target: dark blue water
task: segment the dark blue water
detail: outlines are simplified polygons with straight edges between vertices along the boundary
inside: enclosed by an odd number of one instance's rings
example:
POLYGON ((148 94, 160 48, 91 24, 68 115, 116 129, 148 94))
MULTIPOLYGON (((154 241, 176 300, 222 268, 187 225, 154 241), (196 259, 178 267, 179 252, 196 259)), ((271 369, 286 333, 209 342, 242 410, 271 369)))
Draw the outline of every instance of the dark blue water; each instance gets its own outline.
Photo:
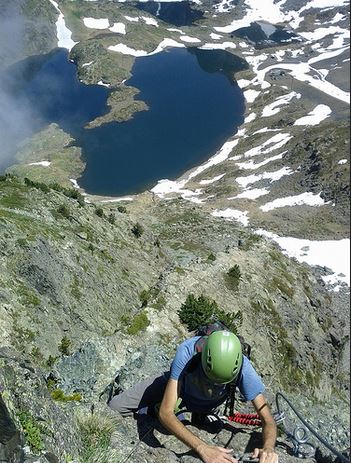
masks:
POLYGON ((94 129, 84 129, 85 123, 106 112, 107 89, 99 86, 86 86, 77 81, 75 66, 67 61, 67 53, 62 50, 50 55, 47 60, 25 72, 25 84, 17 88, 17 97, 28 101, 35 110, 37 121, 34 131, 48 123, 56 122, 76 140, 76 144, 82 148, 86 169, 78 183, 90 193, 108 195, 121 195, 140 192, 155 185, 158 180, 164 178, 174 179, 188 169, 199 164, 211 156, 237 128, 243 122, 244 100, 241 90, 228 76, 235 70, 243 69, 246 65, 243 61, 224 51, 219 52, 200 50, 172 49, 169 51, 136 60, 133 70, 133 76, 128 83, 140 89, 139 98, 145 101, 151 109, 136 114, 130 121, 122 123, 110 123, 94 129))
MULTIPOLYGON (((196 52, 190 52, 184 49, 174 49, 170 51, 136 60, 133 70, 133 77, 127 83, 142 90, 139 97, 149 105, 149 111, 136 114, 132 120, 125 123, 117 123, 109 124, 85 133, 84 138, 80 140, 87 163, 87 168, 79 182, 89 192, 103 194, 125 194, 142 191, 153 186, 160 179, 167 178, 174 179, 185 171, 210 157, 236 129, 243 122, 244 98, 238 85, 233 83, 224 72, 210 66, 212 72, 206 72, 199 64, 196 52)), ((203 63, 206 52, 202 50, 198 55, 203 63)), ((208 55, 208 62, 212 63, 211 57, 216 56, 211 51, 208 55)), ((218 54, 224 57, 230 54, 218 54)), ((220 63, 225 63, 225 57, 220 63)))
POLYGON ((192 25, 196 21, 203 18, 204 14, 200 11, 191 7, 189 1, 171 2, 165 2, 150 1, 146 2, 137 2, 132 5, 140 10, 145 11, 168 23, 179 27, 192 25))
POLYGON ((231 33, 232 37, 237 37, 244 38, 248 40, 254 44, 256 48, 264 48, 274 46, 277 44, 281 44, 302 41, 297 35, 292 32, 285 29, 281 26, 274 26, 267 23, 259 22, 254 22, 248 27, 244 27, 236 30, 231 33))

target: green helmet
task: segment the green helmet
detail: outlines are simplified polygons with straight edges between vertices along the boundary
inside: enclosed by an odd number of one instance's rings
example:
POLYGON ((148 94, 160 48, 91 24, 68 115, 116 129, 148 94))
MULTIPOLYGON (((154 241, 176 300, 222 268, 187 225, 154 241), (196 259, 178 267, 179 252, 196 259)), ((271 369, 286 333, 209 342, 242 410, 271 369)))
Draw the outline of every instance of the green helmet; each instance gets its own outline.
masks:
POLYGON ((202 366, 205 373, 210 380, 216 383, 223 384, 229 383, 237 377, 240 371, 243 359, 241 345, 240 341, 236 335, 228 331, 215 331, 209 336, 205 345, 202 351, 202 366))

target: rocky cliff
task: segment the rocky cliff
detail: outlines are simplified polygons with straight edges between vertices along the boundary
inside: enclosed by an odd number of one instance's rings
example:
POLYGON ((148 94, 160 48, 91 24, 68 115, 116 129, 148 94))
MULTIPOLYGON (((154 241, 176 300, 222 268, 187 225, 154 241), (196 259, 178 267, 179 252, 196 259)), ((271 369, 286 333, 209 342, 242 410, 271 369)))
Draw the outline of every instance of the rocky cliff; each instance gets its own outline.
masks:
MULTIPOLYGON (((148 54, 167 41, 223 49, 247 61, 249 69, 235 76, 247 100, 245 123, 213 158, 174 181, 142 194, 123 199, 94 197, 80 190, 76 182, 85 167, 79 146, 56 125, 50 125, 18 147, 15 163, 0 180, 0 462, 23 463, 142 463, 195 462, 199 460, 149 416, 121 419, 105 406, 110 386, 116 379, 123 390, 145 377, 168 370, 177 345, 191 335, 178 313, 190 294, 215 304, 227 315, 237 314, 238 330, 253 347, 252 361, 265 383, 268 400, 276 411, 275 393, 284 393, 316 430, 341 452, 349 446, 349 285, 330 285, 334 276, 345 282, 345 275, 327 266, 305 263, 316 241, 320 255, 330 243, 349 239, 349 121, 346 35, 350 18, 345 4, 323 8, 316 2, 273 2, 264 14, 249 1, 207 2, 194 6, 203 12, 202 20, 178 30, 145 12, 141 13, 134 3, 59 1, 58 9, 50 2, 26 1, 0 3, 1 25, 17 24, 12 49, 0 46, 3 67, 30 55, 47 53, 62 40, 62 24, 72 30, 76 45, 69 56, 77 65, 78 77, 85 82, 111 85, 110 114, 92 124, 127 119, 144 104, 133 100, 137 91, 122 84, 131 74, 135 56, 110 50, 116 43, 148 54), (293 28, 302 40, 297 44, 267 44, 263 50, 247 39, 231 36, 231 25, 247 16, 252 21, 262 19, 293 28), (269 230, 277 241, 296 239, 300 245, 296 258, 290 258, 274 241, 264 238, 269 230), (104 29, 86 27, 83 18, 103 19, 108 26, 104 29), (61 30, 56 23, 60 13, 61 30)), ((216 436, 191 428, 206 441, 231 446, 238 457, 259 444, 260 432, 247 426, 226 427, 216 436)), ((297 462, 292 442, 280 426, 277 450, 281 463, 297 462)), ((312 440, 318 451, 306 455, 308 461, 335 461, 335 457, 318 440, 312 440)), ((293 432, 300 423, 284 403, 286 430, 293 432)), ((238 399, 237 406, 242 412, 251 410, 238 399)))
MULTIPOLYGON (((134 204, 111 203, 102 207, 84 203, 74 190, 65 190, 8 176, 1 179, 1 349, 2 421, 2 452, 12 461, 30 461, 30 455, 46 454, 39 461, 100 461, 95 453, 100 450, 102 461, 124 461, 132 446, 135 423, 131 420, 123 421, 108 411, 100 395, 117 374, 121 375, 123 388, 148 375, 167 369, 177 344, 188 335, 177 314, 189 294, 202 295, 215 301, 227 313, 242 311, 243 320, 240 330, 254 347, 253 362, 262 375, 271 401, 278 390, 290 394, 305 411, 316 419, 315 404, 322 404, 337 419, 335 443, 345 446, 348 386, 346 365, 348 333, 345 318, 347 303, 340 294, 327 292, 319 275, 306 266, 285 257, 275 245, 241 227, 237 227, 208 216, 182 200, 162 202, 145 193, 134 204), (237 286, 228 284, 227 271, 235 265, 239 265, 241 276, 237 286), (110 429, 111 439, 98 449, 105 432, 110 429), (94 451, 88 449, 92 439, 98 440, 94 451), (25 460, 20 448, 26 440, 25 460)), ((148 455, 147 443, 137 449, 133 461, 189 461, 175 456, 178 451, 175 442, 166 437, 162 448, 148 455)), ((239 439, 237 451, 243 443, 239 439)))

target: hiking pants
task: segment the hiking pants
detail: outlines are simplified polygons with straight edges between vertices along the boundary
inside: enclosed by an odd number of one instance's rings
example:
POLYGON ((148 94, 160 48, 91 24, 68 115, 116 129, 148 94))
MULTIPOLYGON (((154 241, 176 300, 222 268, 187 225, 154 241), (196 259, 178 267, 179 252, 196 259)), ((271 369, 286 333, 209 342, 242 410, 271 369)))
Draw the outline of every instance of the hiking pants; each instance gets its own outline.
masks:
POLYGON ((137 411, 145 407, 152 407, 162 401, 164 393, 169 377, 169 372, 162 375, 162 376, 150 378, 139 383, 122 393, 112 398, 108 405, 111 409, 117 412, 124 417, 132 415, 137 411))

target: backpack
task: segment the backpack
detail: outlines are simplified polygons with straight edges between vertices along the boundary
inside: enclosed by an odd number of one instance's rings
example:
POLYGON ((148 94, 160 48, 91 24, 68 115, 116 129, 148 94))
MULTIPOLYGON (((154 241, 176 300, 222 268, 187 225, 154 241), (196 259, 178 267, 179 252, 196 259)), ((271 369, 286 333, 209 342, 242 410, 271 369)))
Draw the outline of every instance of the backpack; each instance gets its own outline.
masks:
MULTIPOLYGON (((195 336, 200 336, 200 339, 196 342, 195 347, 196 352, 192 360, 187 368, 186 367, 187 372, 191 371, 197 367, 199 361, 201 361, 201 353, 205 345, 208 336, 216 331, 231 331, 222 321, 216 321, 199 327, 197 329, 195 332, 195 336)), ((234 413, 235 393, 237 385, 238 380, 241 374, 241 369, 236 379, 227 385, 228 393, 228 398, 225 406, 225 410, 224 414, 226 415, 228 410, 231 417, 234 413)), ((250 360, 251 356, 251 345, 245 341, 241 335, 236 335, 238 338, 241 344, 243 354, 250 360)))
MULTIPOLYGON (((197 352, 202 352, 204 346, 206 341, 206 337, 207 337, 211 334, 216 331, 231 331, 222 321, 216 321, 199 327, 197 329, 195 332, 195 336, 201 336, 201 338, 196 344, 195 348, 197 352)), ((251 345, 244 340, 243 336, 236 334, 241 344, 242 349, 242 353, 250 360, 251 356, 251 345)))

